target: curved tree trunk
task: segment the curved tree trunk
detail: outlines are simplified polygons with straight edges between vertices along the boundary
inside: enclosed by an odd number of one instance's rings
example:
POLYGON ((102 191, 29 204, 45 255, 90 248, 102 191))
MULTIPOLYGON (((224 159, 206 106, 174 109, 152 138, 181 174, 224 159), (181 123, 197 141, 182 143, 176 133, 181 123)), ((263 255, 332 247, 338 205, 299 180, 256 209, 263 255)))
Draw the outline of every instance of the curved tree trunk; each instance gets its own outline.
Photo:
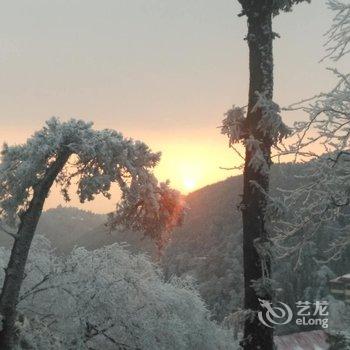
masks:
MULTIPOLYGON (((271 141, 258 130, 258 124, 261 118, 261 109, 253 109, 257 102, 256 92, 265 93, 268 100, 273 98, 273 60, 272 43, 273 39, 272 24, 272 0, 251 1, 249 9, 245 9, 245 13, 248 17, 248 34, 247 39, 249 47, 249 66, 250 76, 249 99, 247 122, 249 134, 262 143, 261 147, 266 163, 270 168, 271 158, 271 141)), ((258 298, 271 301, 271 295, 258 296, 251 284, 253 280, 258 280, 263 277, 262 266, 262 260, 255 247, 254 243, 257 239, 261 242, 267 239, 264 216, 266 205, 265 195, 256 186, 252 185, 252 181, 256 183, 267 192, 269 187, 269 174, 262 171, 256 171, 251 167, 252 151, 246 147, 246 152, 244 174, 244 189, 242 207, 243 229, 244 281, 245 290, 244 299, 244 309, 256 312, 262 311, 258 298)), ((254 320, 246 320, 244 327, 244 339, 242 343, 245 350, 273 350, 273 329, 265 327, 255 315, 254 320)), ((269 275, 271 262, 265 261, 269 275)))
POLYGON ((0 333, 0 349, 5 350, 13 350, 16 342, 16 329, 15 325, 16 317, 16 307, 18 300, 21 286, 23 281, 26 262, 33 237, 47 197, 55 179, 66 163, 70 155, 70 151, 66 150, 59 153, 56 159, 47 170, 43 178, 34 189, 33 197, 28 208, 22 216, 7 268, 5 270, 5 278, 0 297, 0 312, 3 318, 2 323, 2 330, 0 333))

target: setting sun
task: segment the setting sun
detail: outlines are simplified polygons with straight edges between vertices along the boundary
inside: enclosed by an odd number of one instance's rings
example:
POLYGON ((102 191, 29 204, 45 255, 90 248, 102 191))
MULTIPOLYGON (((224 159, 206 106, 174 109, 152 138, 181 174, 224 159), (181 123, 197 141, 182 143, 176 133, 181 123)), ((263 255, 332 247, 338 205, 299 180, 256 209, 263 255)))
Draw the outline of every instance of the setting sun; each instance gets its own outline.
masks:
POLYGON ((186 191, 191 191, 195 188, 196 184, 196 183, 195 179, 189 177, 185 177, 187 178, 184 178, 183 182, 184 188, 186 191))

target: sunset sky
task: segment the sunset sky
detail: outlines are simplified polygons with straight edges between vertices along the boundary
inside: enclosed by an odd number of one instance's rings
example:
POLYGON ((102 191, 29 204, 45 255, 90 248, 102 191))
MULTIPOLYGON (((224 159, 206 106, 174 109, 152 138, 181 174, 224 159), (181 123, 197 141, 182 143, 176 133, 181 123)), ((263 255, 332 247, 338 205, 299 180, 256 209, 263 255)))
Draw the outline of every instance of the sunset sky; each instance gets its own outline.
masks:
MULTIPOLYGON (((23 142, 50 117, 54 115, 64 120, 73 117, 94 121, 96 128, 111 128, 121 131, 127 136, 143 140, 154 150, 163 152, 163 159, 155 173, 161 180, 170 179, 174 187, 186 192, 223 179, 236 173, 219 169, 236 165, 240 161, 228 147, 227 140, 220 135, 218 127, 226 110, 234 104, 243 105, 247 104, 248 76, 248 53, 245 40, 246 20, 235 15, 239 12, 238 2, 233 0, 181 0, 175 1, 153 0, 13 0, 3 3, 0 21, 0 117, 1 121, 0 140, 15 143, 23 142)), ((331 22, 331 15, 323 0, 313 0, 312 5, 300 4, 292 14, 284 14, 275 19, 275 29, 282 37, 275 41, 276 82, 275 100, 283 106, 331 87, 335 79, 325 69, 331 62, 317 63, 324 54, 323 37, 331 22)), ((83 207, 100 212, 113 210, 115 201, 99 200, 83 207)), ((47 203, 47 207, 56 206, 60 201, 54 190, 47 203)), ((286 121, 291 124, 296 116, 286 116, 286 121)), ((75 200, 70 204, 77 205, 75 200)))

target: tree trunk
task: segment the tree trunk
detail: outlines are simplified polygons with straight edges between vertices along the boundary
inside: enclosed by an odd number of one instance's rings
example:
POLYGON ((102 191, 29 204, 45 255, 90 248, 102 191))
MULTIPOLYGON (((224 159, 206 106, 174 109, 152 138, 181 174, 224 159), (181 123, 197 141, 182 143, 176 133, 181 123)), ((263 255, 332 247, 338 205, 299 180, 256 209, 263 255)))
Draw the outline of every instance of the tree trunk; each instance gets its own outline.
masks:
POLYGON ((28 208, 21 217, 20 223, 13 247, 8 265, 5 271, 5 278, 0 297, 0 312, 3 318, 2 323, 2 330, 0 333, 0 350, 13 350, 16 343, 16 338, 17 332, 15 324, 16 318, 16 307, 18 300, 21 286, 23 281, 26 262, 33 237, 46 199, 49 193, 51 187, 55 179, 66 163, 70 155, 70 151, 66 150, 59 153, 56 159, 47 170, 43 178, 35 187, 33 191, 33 196, 28 208))
MULTIPOLYGON (((258 319, 256 313, 263 310, 260 305, 258 298, 270 301, 272 297, 268 293, 264 296, 258 295, 251 285, 253 280, 260 280, 263 276, 263 262, 256 249, 254 244, 258 239, 261 243, 267 240, 267 235, 264 217, 266 205, 266 198, 263 192, 253 185, 252 181, 256 183, 267 192, 269 188, 269 174, 260 170, 254 170, 250 164, 254 152, 246 147, 246 152, 244 174, 244 184, 242 208, 243 228, 244 281, 245 290, 244 299, 244 308, 255 312, 255 318, 245 321, 244 330, 244 338, 242 342, 244 350, 270 350, 274 349, 273 340, 273 329, 265 327, 258 319)), ((256 92, 265 93, 268 100, 273 98, 273 63, 272 40, 273 42, 271 0, 253 1, 245 12, 248 17, 248 34, 247 39, 249 47, 249 66, 250 76, 249 99, 247 118, 247 127, 250 135, 261 142, 261 149, 268 167, 271 163, 271 140, 258 130, 258 124, 262 114, 261 109, 253 109, 257 102, 256 92)), ((268 257, 265 261, 268 274, 270 274, 271 264, 268 257)))

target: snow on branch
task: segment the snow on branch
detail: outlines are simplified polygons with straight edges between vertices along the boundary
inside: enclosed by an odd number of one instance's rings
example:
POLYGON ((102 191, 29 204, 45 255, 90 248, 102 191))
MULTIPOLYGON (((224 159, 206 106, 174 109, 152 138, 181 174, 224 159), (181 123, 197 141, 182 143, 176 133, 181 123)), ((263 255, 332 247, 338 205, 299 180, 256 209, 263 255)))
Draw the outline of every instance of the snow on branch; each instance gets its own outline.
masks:
POLYGON ((244 144, 249 152, 251 152, 252 155, 249 164, 250 167, 257 172, 258 171, 259 171, 263 174, 268 174, 269 170, 269 168, 265 158, 262 150, 261 147, 262 142, 256 139, 251 135, 250 136, 250 137, 244 140, 244 144))
POLYGON ((340 59, 348 53, 349 53, 350 35, 350 4, 343 1, 337 0, 328 0, 328 6, 331 10, 337 13, 333 19, 333 24, 329 30, 326 34, 328 39, 325 46, 329 47, 327 49, 327 54, 324 59, 326 58, 330 58, 337 62, 340 59))
POLYGON ((264 136, 268 136, 271 140, 274 146, 281 142, 285 138, 291 134, 291 129, 282 121, 281 112, 280 106, 271 100, 272 99, 267 98, 265 94, 257 92, 258 99, 256 104, 253 109, 255 112, 259 107, 262 111, 262 117, 258 125, 258 129, 262 132, 264 136))
MULTIPOLYGON (((266 174, 269 170, 269 166, 266 161, 263 149, 264 138, 269 139, 271 146, 278 148, 283 139, 290 135, 291 129, 284 124, 282 120, 280 106, 270 99, 266 98, 266 94, 257 92, 257 102, 250 113, 256 113, 258 110, 261 111, 261 117, 257 125, 249 125, 247 120, 245 107, 238 107, 234 105, 230 110, 225 113, 221 128, 221 133, 227 136, 229 140, 229 145, 237 153, 240 158, 245 159, 235 145, 240 143, 246 147, 251 153, 251 157, 250 166, 256 171, 260 171, 266 174)), ((234 169, 241 169, 241 167, 235 167, 234 169)))
MULTIPOLYGON (((304 252, 310 246, 317 236, 325 232, 332 233, 334 238, 331 245, 323 252, 327 259, 339 258, 343 252, 350 244, 350 215, 349 211, 350 199, 350 73, 344 74, 334 68, 330 70, 337 79, 337 83, 331 91, 316 96, 293 105, 292 110, 304 112, 309 118, 294 124, 293 142, 288 147, 289 154, 294 154, 294 161, 303 164, 295 164, 300 170, 296 176, 297 184, 289 189, 280 189, 279 193, 286 212, 274 219, 275 244, 285 257, 296 253, 298 265, 304 252)), ((329 0, 328 4, 330 9, 336 12, 331 29, 328 31, 327 56, 336 61, 350 53, 349 47, 350 37, 350 4, 337 0, 329 0)))
POLYGON ((143 175, 152 177, 139 182, 132 183, 130 187, 130 191, 117 206, 116 212, 110 214, 108 220, 108 226, 112 228, 120 227, 142 232, 155 240, 160 251, 167 242, 173 229, 181 224, 184 216, 184 201, 179 192, 170 188, 168 183, 162 183, 156 187, 156 181, 153 175, 145 174, 143 175))
POLYGON ((60 187, 65 200, 70 200, 70 186, 74 183, 77 187, 77 195, 82 203, 93 200, 99 193, 110 199, 112 183, 117 183, 122 191, 122 201, 118 204, 116 215, 123 224, 139 230, 146 234, 159 239, 163 229, 167 232, 182 220, 183 201, 179 193, 171 188, 166 184, 159 184, 152 171, 160 159, 160 153, 153 153, 145 143, 131 139, 124 138, 122 134, 111 129, 99 130, 93 130, 93 124, 80 120, 72 119, 66 122, 62 122, 56 118, 51 118, 42 129, 29 138, 25 144, 12 146, 4 145, 1 152, 0 175, 0 219, 5 223, 13 225, 18 222, 22 212, 26 210, 38 185, 43 181, 46 173, 55 160, 64 152, 68 153, 70 157, 65 167, 56 178, 56 182, 60 187))
POLYGON ((240 142, 246 137, 247 133, 245 129, 245 122, 246 118, 245 116, 246 112, 244 107, 238 107, 233 104, 233 107, 224 114, 225 117, 222 123, 221 129, 221 133, 229 137, 229 143, 230 147, 235 144, 240 142))

